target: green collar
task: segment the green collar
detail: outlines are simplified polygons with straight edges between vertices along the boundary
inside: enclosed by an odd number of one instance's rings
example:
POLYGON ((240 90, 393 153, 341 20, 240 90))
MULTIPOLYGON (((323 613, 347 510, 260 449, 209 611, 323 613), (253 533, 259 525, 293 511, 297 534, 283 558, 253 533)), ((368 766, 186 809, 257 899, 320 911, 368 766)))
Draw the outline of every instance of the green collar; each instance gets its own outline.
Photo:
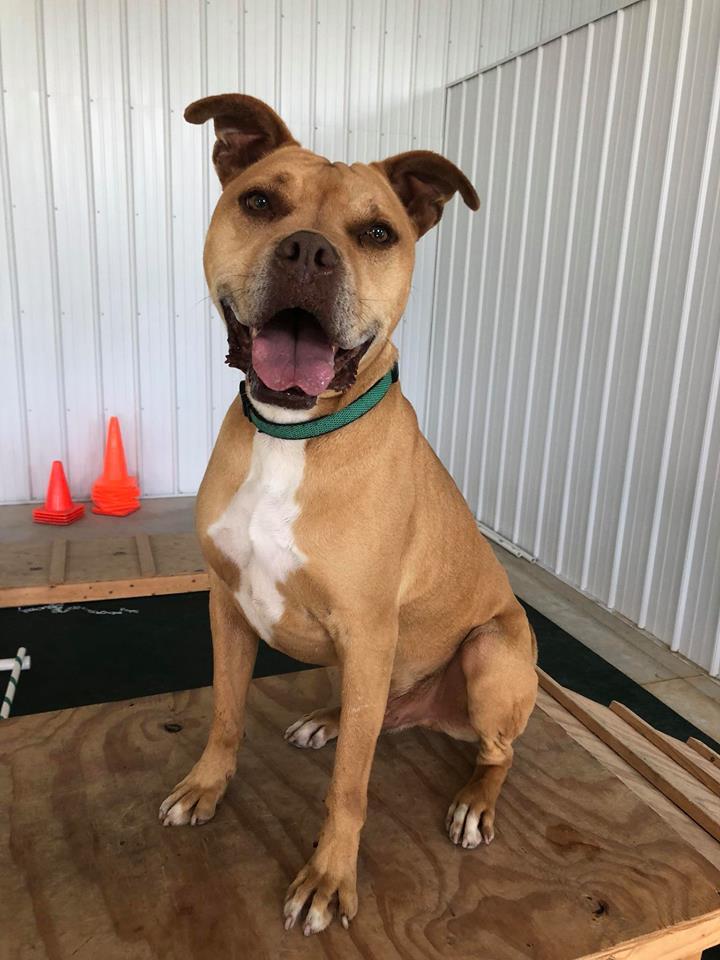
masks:
POLYGON ((254 424, 258 431, 276 438, 292 440, 316 438, 335 431, 357 420, 377 405, 384 397, 393 383, 397 382, 399 378, 398 364, 394 363, 394 367, 363 394, 345 407, 329 415, 298 423, 278 423, 265 419, 254 409, 247 394, 244 380, 240 385, 240 395, 245 416, 254 424))

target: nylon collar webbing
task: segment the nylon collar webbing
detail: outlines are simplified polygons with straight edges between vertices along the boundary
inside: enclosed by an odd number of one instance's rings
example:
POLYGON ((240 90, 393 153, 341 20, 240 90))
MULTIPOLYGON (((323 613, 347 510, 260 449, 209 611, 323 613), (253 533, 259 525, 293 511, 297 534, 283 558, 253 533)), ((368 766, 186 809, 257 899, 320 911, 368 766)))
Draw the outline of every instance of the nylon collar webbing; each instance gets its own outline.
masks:
POLYGON ((335 431, 357 420, 376 406, 383 398, 391 387, 399 378, 398 364, 396 362, 389 371, 363 394, 345 407, 331 414, 299 423, 277 423, 266 419, 255 410, 246 392, 245 381, 240 383, 240 395, 245 416, 251 421, 260 432, 276 438, 294 440, 315 438, 335 431))

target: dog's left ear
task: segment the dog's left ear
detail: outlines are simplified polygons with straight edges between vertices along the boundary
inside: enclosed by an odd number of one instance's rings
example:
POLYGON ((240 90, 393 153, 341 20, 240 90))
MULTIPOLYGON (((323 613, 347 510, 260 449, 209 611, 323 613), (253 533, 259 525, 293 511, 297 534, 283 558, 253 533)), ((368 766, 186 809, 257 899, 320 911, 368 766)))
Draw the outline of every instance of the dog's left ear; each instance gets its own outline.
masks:
POLYGON ((185 120, 194 124, 201 124, 213 117, 216 137, 212 155, 215 168, 223 189, 231 179, 250 165, 281 146, 298 145, 287 127, 274 110, 261 100, 245 95, 232 93, 207 97, 189 104, 184 113, 185 120))
POLYGON ((480 202, 476 191, 465 175, 452 163, 442 156, 431 151, 411 151, 393 156, 375 164, 387 177, 417 229, 418 238, 434 226, 441 218, 444 206, 458 190, 466 204, 474 211, 479 208, 480 202))

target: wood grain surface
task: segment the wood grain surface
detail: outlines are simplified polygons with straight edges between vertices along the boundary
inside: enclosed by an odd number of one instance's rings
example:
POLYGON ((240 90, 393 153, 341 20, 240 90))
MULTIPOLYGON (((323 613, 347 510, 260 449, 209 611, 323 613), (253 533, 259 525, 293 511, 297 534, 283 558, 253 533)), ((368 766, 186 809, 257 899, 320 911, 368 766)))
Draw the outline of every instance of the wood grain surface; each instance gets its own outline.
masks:
POLYGON ((43 542, 0 543, 0 608, 36 604, 124 598, 208 590, 208 579, 198 541, 195 533, 175 534, 141 534, 135 536, 82 539, 56 539, 50 544, 43 542))
POLYGON ((0 727, 0 808, 4 811, 0 857, 0 954, 4 959, 151 960, 374 958, 485 960, 576 960, 706 915, 720 909, 720 872, 629 788, 540 709, 517 746, 516 761, 498 807, 498 839, 489 847, 467 852, 451 846, 441 826, 448 802, 472 770, 473 747, 418 729, 381 738, 371 780, 368 820, 362 841, 359 868, 360 913, 348 933, 338 926, 311 940, 281 926, 281 905, 286 887, 311 853, 323 816, 323 801, 335 747, 303 752, 282 741, 282 730, 291 720, 331 698, 331 677, 321 670, 254 682, 250 700, 247 736, 237 774, 214 821, 200 828, 162 828, 155 819, 158 804, 201 752, 210 719, 211 692, 202 690, 18 718, 0 727))

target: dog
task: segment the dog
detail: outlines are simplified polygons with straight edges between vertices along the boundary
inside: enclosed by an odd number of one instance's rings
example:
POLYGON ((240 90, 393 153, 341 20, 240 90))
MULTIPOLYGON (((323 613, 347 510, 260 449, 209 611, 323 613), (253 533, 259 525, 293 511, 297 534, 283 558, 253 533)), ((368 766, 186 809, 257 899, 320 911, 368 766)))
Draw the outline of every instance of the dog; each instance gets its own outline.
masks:
POLYGON ((252 97, 227 93, 192 102, 184 117, 195 125, 214 119, 213 162, 223 188, 206 236, 204 266, 210 294, 228 329, 228 362, 246 374, 241 393, 227 411, 197 498, 197 528, 209 573, 214 669, 214 716, 203 756, 159 807, 164 825, 201 824, 211 819, 235 770, 243 733, 245 705, 259 640, 312 665, 339 665, 341 705, 324 705, 290 725, 284 737, 297 747, 319 748, 337 736, 334 769, 326 799, 327 814, 314 853, 289 888, 284 905, 286 930, 301 918, 305 935, 324 930, 337 914, 345 928, 357 913, 356 867, 374 750, 380 732, 421 725, 479 745, 474 773, 449 806, 445 825, 451 841, 468 849, 493 840, 496 802, 513 757, 513 742, 524 729, 537 695, 535 637, 505 575, 455 484, 419 430, 414 410, 401 392, 391 337, 409 296, 416 241, 440 220, 444 206, 457 192, 472 211, 480 206, 474 187, 457 167, 437 153, 415 150, 366 165, 335 163, 301 147, 272 108, 252 97))

